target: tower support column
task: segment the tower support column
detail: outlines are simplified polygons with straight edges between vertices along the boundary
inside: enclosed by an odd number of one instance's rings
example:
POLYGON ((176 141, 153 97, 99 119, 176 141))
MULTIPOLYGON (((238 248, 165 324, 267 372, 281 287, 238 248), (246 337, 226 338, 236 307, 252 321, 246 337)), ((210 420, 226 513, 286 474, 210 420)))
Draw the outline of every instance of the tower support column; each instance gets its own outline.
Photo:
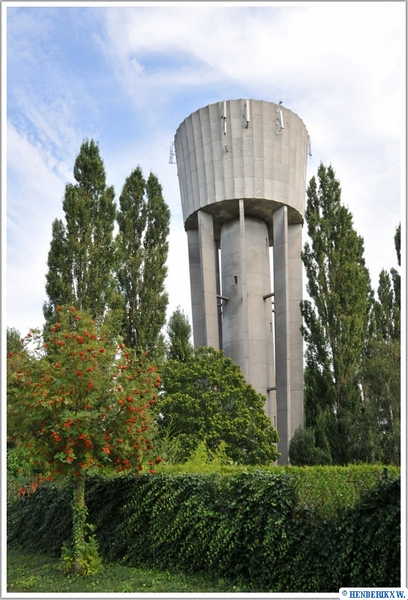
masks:
POLYGON ((303 320, 301 313, 300 306, 302 299, 303 284, 302 283, 302 262, 301 258, 302 244, 302 224, 292 224, 288 226, 288 235, 289 245, 288 249, 289 257, 289 309, 290 331, 290 394, 291 412, 290 437, 292 437, 299 426, 303 426, 304 417, 303 396, 303 337, 301 331, 303 320))
POLYGON ((218 263, 218 250, 214 239, 213 216, 203 211, 198 211, 198 230, 188 230, 188 237, 191 295, 192 301, 194 345, 197 348, 201 346, 210 346, 218 350, 220 337, 217 301, 217 294, 220 286, 217 282, 219 270, 218 263))
POLYGON ((201 266, 199 236, 198 229, 187 229, 189 260, 190 282, 192 313, 192 318, 194 345, 197 348, 206 345, 206 333, 204 317, 204 299, 202 285, 201 266))
POLYGON ((291 435, 291 397, 290 388, 291 380, 290 357, 289 278, 289 238, 288 229, 287 206, 283 206, 274 212, 273 217, 274 259, 275 326, 276 376, 277 400, 277 424, 280 440, 278 444, 278 449, 281 454, 279 464, 288 464, 288 448, 291 435))

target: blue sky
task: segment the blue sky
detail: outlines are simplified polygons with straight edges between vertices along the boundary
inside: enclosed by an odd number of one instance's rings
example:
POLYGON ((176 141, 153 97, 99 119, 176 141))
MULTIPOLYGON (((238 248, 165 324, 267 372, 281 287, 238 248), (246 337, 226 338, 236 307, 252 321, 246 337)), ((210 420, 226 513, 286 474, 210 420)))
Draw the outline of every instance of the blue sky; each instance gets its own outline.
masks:
POLYGON ((3 210, 7 215, 2 235, 7 234, 5 314, 3 321, 26 335, 29 328, 43 325, 42 305, 45 300, 45 276, 53 219, 63 217, 62 202, 66 182, 73 182, 72 168, 84 138, 98 140, 107 175, 107 183, 114 186, 117 202, 125 179, 138 164, 146 175, 152 170, 159 178, 172 213, 167 285, 170 298, 168 316, 179 305, 191 315, 186 233, 183 226, 176 166, 169 164, 169 146, 180 123, 192 112, 214 101, 242 98, 280 101, 302 118, 311 136, 313 156, 308 161, 308 180, 316 173, 319 163, 332 164, 341 183, 343 201, 353 213, 355 227, 365 242, 365 256, 375 288, 381 268, 397 267, 393 236, 402 216, 403 150, 405 146, 405 2, 239 3, 91 3, 31 3, 3 2, 3 72, 8 75, 2 86, 7 112, 3 116, 3 148, 7 151, 2 174, 7 173, 7 188, 3 185, 3 210))

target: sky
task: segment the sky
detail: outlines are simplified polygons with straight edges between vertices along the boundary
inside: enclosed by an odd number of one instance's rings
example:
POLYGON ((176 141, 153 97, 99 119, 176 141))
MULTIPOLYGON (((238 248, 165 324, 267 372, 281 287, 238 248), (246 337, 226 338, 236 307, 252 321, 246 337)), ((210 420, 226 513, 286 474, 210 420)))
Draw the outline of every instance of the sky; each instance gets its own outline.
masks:
POLYGON ((195 110, 221 100, 248 98, 282 103, 302 118, 311 137, 312 155, 308 160, 307 181, 316 174, 319 163, 332 164, 342 188, 342 201, 353 213, 355 230, 364 238, 366 261, 374 290, 381 270, 397 266, 393 237, 399 222, 405 223, 405 39, 406 2, 358 2, 278 3, 258 2, 70 3, 2 2, 3 75, 2 90, 3 203, 3 322, 25 335, 29 329, 43 325, 42 304, 46 300, 45 281, 53 220, 64 218, 62 203, 66 183, 74 183, 72 169, 83 140, 92 138, 98 142, 109 185, 114 185, 117 203, 126 178, 139 164, 146 177, 151 171, 157 175, 172 214, 166 287, 169 295, 168 318, 179 305, 191 320, 187 238, 183 224, 176 164, 169 164, 169 148, 179 124, 195 110))

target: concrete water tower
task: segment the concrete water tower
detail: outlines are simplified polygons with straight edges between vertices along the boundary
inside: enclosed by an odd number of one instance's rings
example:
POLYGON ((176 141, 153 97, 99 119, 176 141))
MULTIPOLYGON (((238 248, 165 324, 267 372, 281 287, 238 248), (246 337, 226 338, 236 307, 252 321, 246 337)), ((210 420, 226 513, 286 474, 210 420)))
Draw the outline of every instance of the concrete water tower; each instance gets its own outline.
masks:
POLYGON ((308 136, 304 123, 297 115, 279 104, 253 100, 229 100, 209 105, 194 112, 181 123, 177 130, 174 143, 184 220, 188 238, 194 343, 195 347, 208 346, 223 350, 241 369, 247 381, 259 392, 266 396, 265 410, 280 434, 280 463, 287 463, 289 442, 296 428, 303 423, 303 340, 300 331, 302 320, 299 304, 302 299, 302 226, 304 214, 308 136), (271 284, 270 251, 273 245, 273 290, 271 284))

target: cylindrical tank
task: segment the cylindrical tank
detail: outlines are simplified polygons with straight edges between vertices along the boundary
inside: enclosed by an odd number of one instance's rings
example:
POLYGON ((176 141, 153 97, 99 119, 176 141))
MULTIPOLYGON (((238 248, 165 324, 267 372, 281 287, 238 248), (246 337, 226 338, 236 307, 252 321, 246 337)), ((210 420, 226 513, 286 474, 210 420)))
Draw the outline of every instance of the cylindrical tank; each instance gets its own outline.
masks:
POLYGON ((307 130, 302 120, 290 110, 270 102, 251 100, 230 100, 209 105, 194 112, 181 123, 175 135, 175 148, 184 221, 187 229, 196 227, 197 211, 204 208, 215 215, 221 222, 233 216, 238 216, 238 199, 246 199, 246 212, 251 211, 265 219, 272 229, 272 211, 282 203, 289 207, 289 222, 301 223, 304 211, 307 151, 307 130), (248 105, 250 120, 247 124, 246 106, 248 105))
POLYGON ((188 237, 194 337, 195 345, 206 345, 220 348, 238 364, 249 383, 266 397, 265 410, 278 430, 280 438, 281 463, 287 462, 289 441, 296 428, 303 423, 303 392, 302 388, 303 342, 300 330, 302 322, 299 304, 302 299, 301 233, 304 214, 308 136, 304 123, 296 114, 284 107, 270 102, 240 99, 215 103, 195 111, 180 124, 175 136, 175 149, 184 221, 188 237), (270 277, 269 246, 273 246, 273 286, 270 277))

